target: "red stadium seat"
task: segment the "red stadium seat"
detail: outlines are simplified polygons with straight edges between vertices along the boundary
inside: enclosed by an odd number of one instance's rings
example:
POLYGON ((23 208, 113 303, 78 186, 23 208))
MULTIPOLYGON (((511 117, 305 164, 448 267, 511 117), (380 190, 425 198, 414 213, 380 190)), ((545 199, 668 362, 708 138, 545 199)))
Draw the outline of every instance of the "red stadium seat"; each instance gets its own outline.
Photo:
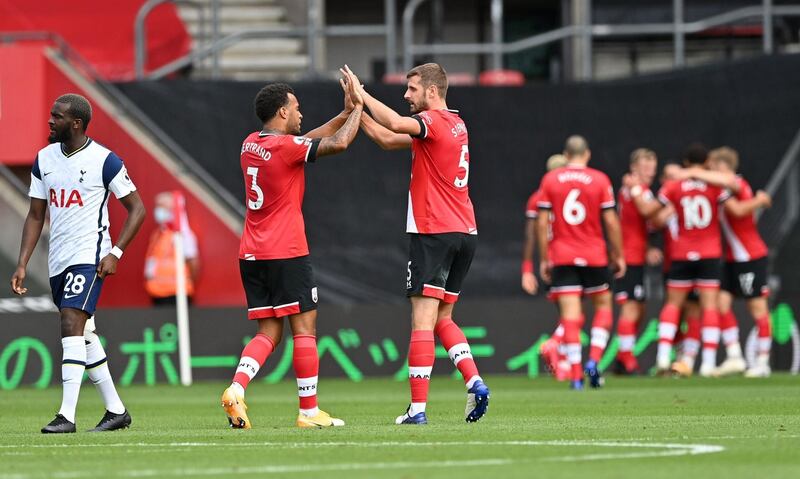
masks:
POLYGON ((525 84, 525 77, 521 72, 514 70, 489 70, 482 72, 479 76, 479 84, 483 86, 521 86, 525 84))

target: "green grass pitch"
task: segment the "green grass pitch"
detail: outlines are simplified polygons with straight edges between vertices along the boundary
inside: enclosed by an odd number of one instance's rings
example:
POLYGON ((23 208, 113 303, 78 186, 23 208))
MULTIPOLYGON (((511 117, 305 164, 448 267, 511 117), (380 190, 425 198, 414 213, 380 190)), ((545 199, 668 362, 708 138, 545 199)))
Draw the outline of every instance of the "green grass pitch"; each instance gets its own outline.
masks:
POLYGON ((85 434, 102 416, 103 407, 91 384, 83 387, 78 413, 78 434, 42 436, 38 430, 52 418, 60 402, 60 389, 0 391, 0 479, 152 478, 194 477, 217 478, 273 477, 410 478, 617 478, 800 478, 800 377, 781 374, 766 380, 611 378, 603 391, 571 392, 564 385, 545 378, 534 380, 521 377, 487 377, 492 393, 490 412, 476 425, 463 422, 464 392, 462 384, 441 375, 432 379, 428 426, 394 426, 393 419, 407 407, 407 384, 386 379, 371 379, 358 383, 323 378, 320 384, 321 407, 347 421, 347 427, 322 430, 295 429, 296 401, 293 382, 270 385, 254 382, 248 392, 249 415, 254 424, 253 430, 231 430, 218 403, 224 383, 201 383, 188 388, 166 386, 125 388, 120 392, 133 417, 132 429, 106 434, 85 434))

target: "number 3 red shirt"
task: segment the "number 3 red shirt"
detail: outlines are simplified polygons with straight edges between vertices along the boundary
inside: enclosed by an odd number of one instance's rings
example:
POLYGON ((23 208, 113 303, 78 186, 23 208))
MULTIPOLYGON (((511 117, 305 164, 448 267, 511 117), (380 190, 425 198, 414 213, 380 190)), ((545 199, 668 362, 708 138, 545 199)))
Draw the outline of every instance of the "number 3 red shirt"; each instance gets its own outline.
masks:
POLYGON ((239 258, 246 260, 286 259, 308 255, 309 251, 306 239, 302 207, 305 185, 304 170, 306 163, 315 161, 319 140, 289 135, 277 135, 260 132, 254 132, 245 139, 242 146, 240 160, 246 191, 246 211, 244 228, 240 244, 239 258))
POLYGON ((472 203, 469 196, 468 185, 470 170, 467 128, 456 110, 428 110, 413 116, 420 124, 420 134, 412 137, 412 161, 407 218, 407 233, 435 234, 457 232, 471 234, 478 234, 472 203))
POLYGON ((541 194, 538 204, 540 210, 551 210, 552 237, 548 250, 549 261, 555 266, 571 265, 576 266, 602 267, 608 264, 606 245, 602 227, 602 211, 606 209, 614 209, 616 205, 610 180, 604 173, 588 167, 576 165, 567 165, 566 167, 554 170, 546 174, 542 180, 540 188, 541 194))

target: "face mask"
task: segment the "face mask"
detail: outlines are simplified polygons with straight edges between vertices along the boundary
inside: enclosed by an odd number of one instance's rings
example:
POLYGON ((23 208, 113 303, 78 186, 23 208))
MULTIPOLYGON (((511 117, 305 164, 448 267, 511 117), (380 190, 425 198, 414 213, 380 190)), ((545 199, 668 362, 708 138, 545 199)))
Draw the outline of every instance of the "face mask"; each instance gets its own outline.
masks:
POLYGON ((155 207, 153 212, 155 221, 160 225, 162 225, 169 222, 173 219, 173 215, 170 209, 162 207, 155 207))

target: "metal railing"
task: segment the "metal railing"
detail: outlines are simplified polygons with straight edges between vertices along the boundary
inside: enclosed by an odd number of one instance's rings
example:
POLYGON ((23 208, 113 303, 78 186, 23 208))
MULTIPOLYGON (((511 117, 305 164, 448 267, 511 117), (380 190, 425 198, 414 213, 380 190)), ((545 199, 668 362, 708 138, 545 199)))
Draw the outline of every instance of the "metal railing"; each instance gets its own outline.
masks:
POLYGON ((307 40, 307 50, 309 61, 307 76, 311 78, 319 77, 322 73, 318 67, 320 53, 316 46, 319 39, 325 37, 358 37, 385 36, 387 72, 397 71, 396 20, 396 0, 384 0, 384 16, 385 20, 383 24, 352 25, 340 25, 326 26, 321 23, 323 0, 309 0, 306 27, 273 28, 261 28, 244 30, 219 37, 220 0, 211 0, 212 41, 208 44, 194 49, 190 53, 148 73, 145 69, 147 58, 146 42, 144 24, 151 11, 157 6, 165 2, 182 3, 197 3, 190 0, 149 0, 140 9, 134 21, 136 79, 156 79, 161 78, 196 62, 211 58, 212 62, 211 78, 218 78, 220 74, 219 54, 226 49, 244 40, 270 38, 303 38, 307 40))
MULTIPOLYGON (((138 11, 135 19, 134 28, 135 70, 136 79, 141 79, 145 71, 147 59, 146 38, 147 40, 146 19, 155 8, 165 3, 171 3, 190 6, 198 13, 200 36, 205 41, 206 24, 205 13, 205 9, 202 3, 192 0, 148 0, 138 11)), ((214 33, 213 41, 217 41, 218 23, 218 18, 212 18, 212 26, 214 33)), ((211 0, 216 4, 219 0, 211 0)), ((214 12, 219 11, 215 9, 214 12)))
POLYGON ((762 233, 769 243, 771 256, 776 256, 787 237, 794 229, 800 218, 800 130, 798 130, 789 147, 765 187, 765 191, 773 197, 773 207, 768 210, 759 211, 759 226, 762 233))
POLYGON ((586 11, 581 25, 570 25, 511 42, 502 43, 502 0, 492 0, 492 42, 480 43, 413 44, 414 20, 418 7, 428 0, 410 0, 403 11, 403 67, 407 70, 413 66, 415 55, 432 54, 436 55, 481 54, 490 55, 492 68, 502 68, 502 55, 514 53, 568 39, 580 40, 584 50, 581 58, 582 80, 592 79, 592 43, 595 38, 652 35, 672 35, 674 46, 674 66, 679 67, 685 66, 685 36, 721 26, 752 18, 761 18, 763 27, 763 51, 767 54, 772 53, 774 48, 772 23, 775 16, 800 16, 800 5, 773 6, 772 0, 763 0, 762 5, 740 8, 692 22, 684 22, 684 0, 673 0, 673 23, 613 24, 591 24, 591 0, 584 0, 586 11))

